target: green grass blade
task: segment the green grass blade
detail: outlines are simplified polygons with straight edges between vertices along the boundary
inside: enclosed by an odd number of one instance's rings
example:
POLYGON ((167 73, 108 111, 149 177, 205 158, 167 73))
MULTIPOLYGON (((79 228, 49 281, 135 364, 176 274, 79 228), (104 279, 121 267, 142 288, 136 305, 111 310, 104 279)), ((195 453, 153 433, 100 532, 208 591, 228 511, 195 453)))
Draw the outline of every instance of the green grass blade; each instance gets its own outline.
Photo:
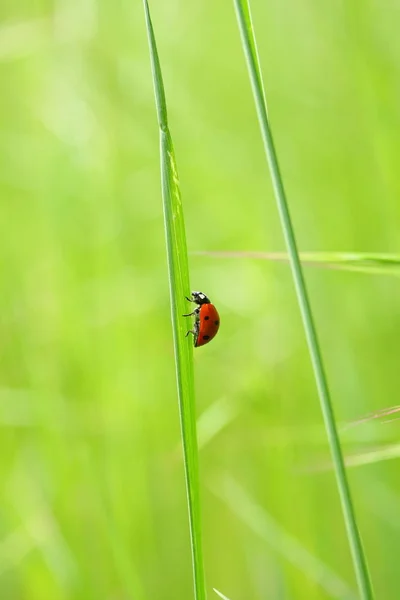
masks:
MULTIPOLYGON (((308 266, 370 274, 385 275, 400 277, 400 255, 396 254, 358 252, 325 252, 299 252, 300 261, 303 265, 308 266)), ((204 251, 193 251, 192 255, 209 256, 217 258, 243 258, 259 260, 265 260, 273 262, 289 262, 290 258, 288 253, 282 252, 240 251, 204 251)))
POLYGON ((326 377, 311 308, 309 301, 296 242, 274 144, 269 124, 265 96, 248 0, 234 0, 238 23, 255 101, 263 141, 270 171, 283 231, 290 259, 291 268, 311 358, 324 420, 332 454, 345 523, 361 597, 365 600, 373 598, 373 594, 362 544, 358 528, 345 468, 326 377))
POLYGON ((198 456, 194 388, 192 339, 185 338, 186 322, 181 316, 188 311, 183 298, 190 292, 186 240, 182 206, 172 141, 168 126, 165 96, 161 70, 148 3, 144 0, 144 7, 149 44, 160 136, 161 170, 162 188, 171 306, 179 406, 189 520, 195 595, 196 600, 206 599, 201 532, 201 517, 200 513, 198 456))
POLYGON ((298 568, 307 577, 325 591, 329 598, 356 600, 357 596, 355 591, 338 574, 301 544, 299 540, 289 532, 271 515, 261 506, 256 503, 236 480, 227 474, 222 473, 215 479, 216 484, 211 483, 211 488, 215 495, 223 501, 227 506, 251 531, 268 545, 278 555, 282 556, 284 560, 298 568))
POLYGON ((223 600, 229 600, 229 598, 220 592, 215 588, 213 588, 215 593, 223 600))

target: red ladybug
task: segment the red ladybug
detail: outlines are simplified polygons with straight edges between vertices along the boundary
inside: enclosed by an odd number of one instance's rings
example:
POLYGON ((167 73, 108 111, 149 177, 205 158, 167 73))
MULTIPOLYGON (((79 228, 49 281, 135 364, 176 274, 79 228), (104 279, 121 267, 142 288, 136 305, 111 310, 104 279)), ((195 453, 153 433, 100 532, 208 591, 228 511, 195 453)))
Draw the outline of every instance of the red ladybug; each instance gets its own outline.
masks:
POLYGON ((191 313, 182 316, 195 316, 194 329, 187 332, 186 336, 192 333, 194 337, 194 347, 198 347, 206 344, 214 338, 219 330, 220 322, 218 311, 205 294, 194 290, 191 298, 186 297, 187 300, 198 305, 196 309, 191 313))

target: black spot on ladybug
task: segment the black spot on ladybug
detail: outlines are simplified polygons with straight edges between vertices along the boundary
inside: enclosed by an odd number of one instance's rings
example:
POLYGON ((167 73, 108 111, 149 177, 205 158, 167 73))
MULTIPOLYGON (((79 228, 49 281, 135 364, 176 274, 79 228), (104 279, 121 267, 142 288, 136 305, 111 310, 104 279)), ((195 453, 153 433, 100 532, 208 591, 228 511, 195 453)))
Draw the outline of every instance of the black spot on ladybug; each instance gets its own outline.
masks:
POLYGON ((205 320, 209 320, 210 317, 209 316, 205 316, 204 319, 205 320))
POLYGON ((205 335, 203 337, 204 340, 208 340, 210 337, 211 336, 205 335))
POLYGON ((213 323, 217 326, 219 325, 219 320, 217 320, 213 323))

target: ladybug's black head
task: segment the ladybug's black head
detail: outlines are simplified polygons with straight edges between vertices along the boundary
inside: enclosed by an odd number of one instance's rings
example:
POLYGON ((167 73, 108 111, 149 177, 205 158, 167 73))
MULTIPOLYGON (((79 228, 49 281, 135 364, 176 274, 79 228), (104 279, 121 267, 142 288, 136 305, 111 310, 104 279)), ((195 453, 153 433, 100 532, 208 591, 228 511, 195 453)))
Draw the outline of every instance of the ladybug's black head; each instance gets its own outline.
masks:
POLYGON ((193 291, 192 294, 192 301, 200 306, 201 305, 205 304, 209 304, 211 303, 208 297, 203 293, 199 291, 193 291))

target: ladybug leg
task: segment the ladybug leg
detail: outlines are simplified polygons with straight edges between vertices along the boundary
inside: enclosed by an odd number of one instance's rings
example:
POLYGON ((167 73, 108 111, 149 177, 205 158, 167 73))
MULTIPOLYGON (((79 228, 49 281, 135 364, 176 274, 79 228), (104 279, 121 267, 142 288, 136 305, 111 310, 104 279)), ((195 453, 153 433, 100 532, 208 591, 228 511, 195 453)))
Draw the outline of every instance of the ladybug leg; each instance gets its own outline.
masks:
POLYGON ((201 309, 197 308, 192 312, 187 314, 181 315, 184 317, 193 316, 195 315, 197 317, 200 311, 200 310, 201 309))
POLYGON ((199 332, 199 324, 197 319, 193 325, 193 329, 187 332, 185 337, 186 337, 190 334, 192 334, 194 337, 194 345, 196 346, 198 338, 199 332))
MULTIPOLYGON (((187 314, 181 315, 185 317, 189 316, 192 316, 196 314, 196 310, 198 309, 196 309, 192 312, 187 314)), ((186 296, 185 295, 185 299, 190 302, 192 302, 194 301, 190 298, 186 296)))

